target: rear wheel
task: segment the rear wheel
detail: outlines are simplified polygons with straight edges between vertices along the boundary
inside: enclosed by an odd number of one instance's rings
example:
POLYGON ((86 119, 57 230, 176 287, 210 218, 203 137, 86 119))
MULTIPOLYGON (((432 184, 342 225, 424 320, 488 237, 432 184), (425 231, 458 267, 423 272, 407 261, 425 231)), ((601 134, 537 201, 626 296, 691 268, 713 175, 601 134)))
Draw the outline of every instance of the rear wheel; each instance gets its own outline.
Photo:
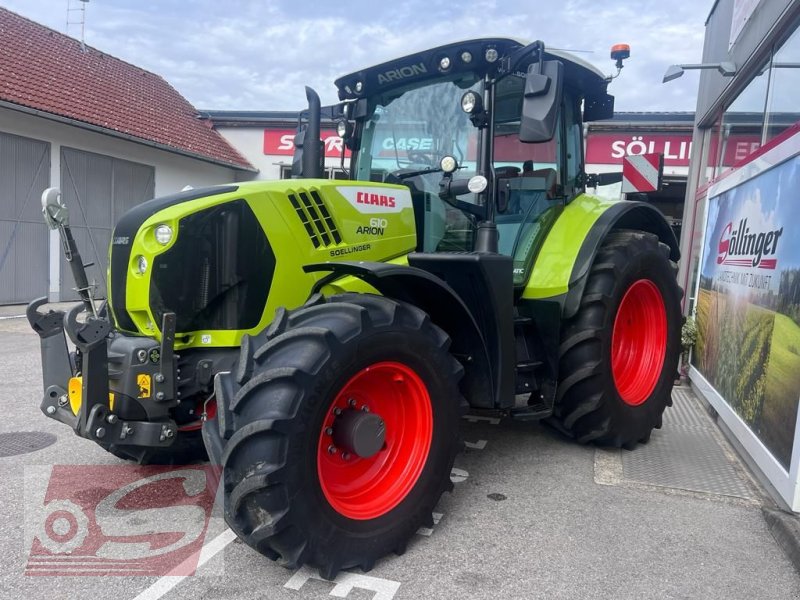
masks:
POLYGON ((418 308, 378 296, 345 293, 280 315, 264 334, 244 341, 241 356, 233 371, 217 377, 218 416, 204 424, 204 437, 224 469, 225 519, 234 531, 253 548, 292 569, 306 563, 319 567, 322 577, 333 578, 340 569, 358 566, 368 571, 378 558, 393 551, 401 553, 418 527, 431 524, 431 513, 444 490, 451 489, 449 475, 458 447, 458 418, 462 400, 457 386, 463 368, 448 352, 449 338, 418 308))
POLYGON ((591 269, 579 310, 562 328, 559 385, 554 416, 557 426, 580 441, 631 448, 638 442, 647 442, 653 428, 661 427, 663 410, 671 404, 671 392, 676 373, 680 344, 680 291, 675 278, 676 266, 669 258, 669 248, 649 232, 619 231, 609 235, 599 251, 591 269))

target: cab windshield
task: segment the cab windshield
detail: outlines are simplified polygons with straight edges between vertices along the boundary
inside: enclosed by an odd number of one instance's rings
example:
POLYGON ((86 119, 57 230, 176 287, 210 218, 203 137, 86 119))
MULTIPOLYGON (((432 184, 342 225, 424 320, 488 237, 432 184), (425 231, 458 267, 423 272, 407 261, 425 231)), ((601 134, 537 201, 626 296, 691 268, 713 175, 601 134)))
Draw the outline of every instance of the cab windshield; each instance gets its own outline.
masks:
MULTIPOLYGON (((371 100, 368 117, 362 127, 360 148, 354 158, 353 176, 358 180, 405 184, 411 189, 419 238, 418 248, 424 252, 473 250, 477 218, 456 208, 439 197, 442 173, 438 163, 446 154, 455 157, 460 167, 453 178, 467 179, 476 174, 480 137, 490 130, 476 128, 461 107, 461 98, 468 89, 483 93, 483 81, 476 75, 462 75, 457 79, 442 80, 392 91, 371 100)), ((492 191, 499 237, 499 252, 514 257, 516 280, 526 273, 539 244, 561 202, 560 185, 564 183, 559 168, 564 134, 560 125, 553 139, 539 144, 524 143, 518 140, 525 78, 512 74, 497 83, 494 110, 493 168, 496 185, 492 191)), ((473 193, 458 196, 461 202, 476 203, 477 199, 473 193)), ((577 159, 581 152, 576 148, 569 153, 577 159)))
POLYGON ((478 132, 469 121, 468 115, 461 110, 460 99, 467 90, 480 91, 483 83, 472 74, 462 75, 459 79, 440 81, 420 87, 395 90, 371 100, 370 116, 365 122, 361 136, 362 142, 356 158, 356 171, 358 180, 384 181, 397 177, 401 179, 410 176, 410 172, 438 170, 440 159, 446 155, 455 156, 461 168, 460 174, 475 171, 477 138, 478 132))
MULTIPOLYGON (((476 174, 476 165, 479 130, 475 128, 461 108, 460 99, 467 90, 482 91, 482 80, 473 74, 461 74, 458 79, 440 80, 424 86, 393 90, 385 95, 371 100, 370 115, 363 126, 360 149, 355 157, 354 173, 357 180, 405 184, 411 188, 418 222, 417 230, 423 232, 423 251, 464 250, 471 247, 473 225, 471 217, 452 207, 439 198, 439 183, 442 178, 439 162, 446 155, 454 156, 460 165, 456 177, 467 178, 476 174)), ((459 199, 475 203, 474 195, 469 194, 459 199)))

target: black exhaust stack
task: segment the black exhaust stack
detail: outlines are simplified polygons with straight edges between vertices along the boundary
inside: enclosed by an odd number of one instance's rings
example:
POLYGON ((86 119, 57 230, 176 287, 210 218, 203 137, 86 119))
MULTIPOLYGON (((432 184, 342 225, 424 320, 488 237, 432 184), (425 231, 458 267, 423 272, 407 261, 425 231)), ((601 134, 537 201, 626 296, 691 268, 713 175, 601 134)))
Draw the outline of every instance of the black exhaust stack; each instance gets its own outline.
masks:
POLYGON ((292 165, 292 178, 304 178, 309 179, 322 178, 324 168, 323 164, 322 143, 320 139, 320 132, 321 128, 320 121, 321 103, 318 95, 311 87, 305 87, 308 104, 307 122, 299 124, 297 133, 294 140, 295 150, 292 165))

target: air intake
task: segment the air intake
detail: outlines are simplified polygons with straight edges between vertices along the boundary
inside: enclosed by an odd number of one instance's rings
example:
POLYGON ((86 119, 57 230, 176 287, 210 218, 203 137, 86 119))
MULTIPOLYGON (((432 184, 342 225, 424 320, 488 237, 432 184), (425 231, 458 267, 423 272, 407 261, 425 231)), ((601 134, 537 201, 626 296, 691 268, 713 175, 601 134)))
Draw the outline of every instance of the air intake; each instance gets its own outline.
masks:
POLYGON ((288 197, 303 224, 310 239, 315 248, 326 247, 341 243, 341 236, 325 204, 317 191, 300 191, 295 194, 289 194, 288 197))

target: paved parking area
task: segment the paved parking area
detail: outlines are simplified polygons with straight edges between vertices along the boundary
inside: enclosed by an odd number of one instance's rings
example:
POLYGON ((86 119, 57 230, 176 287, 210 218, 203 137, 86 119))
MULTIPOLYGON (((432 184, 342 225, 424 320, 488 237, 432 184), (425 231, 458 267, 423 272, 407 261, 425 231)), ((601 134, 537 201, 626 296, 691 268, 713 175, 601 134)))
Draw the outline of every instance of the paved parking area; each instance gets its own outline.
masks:
MULTIPOLYGON (((55 443, 36 451, 0 458, 0 498, 3 508, 0 518, 0 598, 80 598, 124 600, 273 598, 290 600, 344 597, 354 600, 450 598, 649 598, 792 599, 800 597, 800 577, 770 534, 760 511, 765 499, 694 398, 685 392, 676 395, 676 408, 669 410, 664 429, 655 432, 650 444, 631 453, 577 446, 542 425, 499 420, 464 420, 462 429, 469 446, 456 462, 454 493, 443 496, 434 528, 417 534, 405 555, 385 557, 370 573, 342 573, 335 582, 320 581, 312 570, 288 571, 234 540, 217 518, 211 521, 198 574, 189 577, 117 576, 25 576, 36 519, 54 465, 119 465, 123 463, 39 412, 40 376, 38 341, 23 319, 1 319, 0 324, 0 410, 0 433, 43 432, 55 436, 55 443), (697 463, 710 460, 707 470, 697 463)), ((86 481, 87 490, 102 482, 86 481)))

